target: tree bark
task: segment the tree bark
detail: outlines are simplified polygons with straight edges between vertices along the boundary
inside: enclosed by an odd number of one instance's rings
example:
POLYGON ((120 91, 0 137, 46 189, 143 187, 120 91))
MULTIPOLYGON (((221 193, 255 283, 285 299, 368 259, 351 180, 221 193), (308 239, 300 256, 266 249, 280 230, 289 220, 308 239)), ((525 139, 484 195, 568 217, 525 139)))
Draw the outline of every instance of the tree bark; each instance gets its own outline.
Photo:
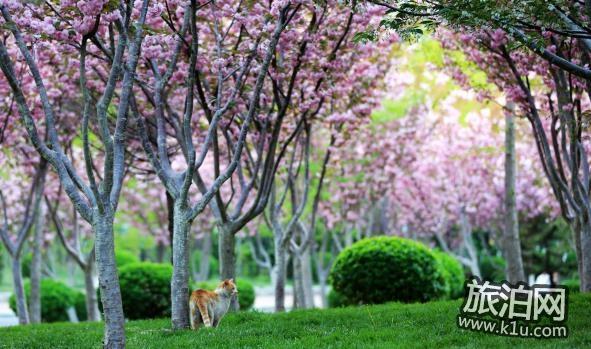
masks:
POLYGON ((100 312, 98 306, 98 301, 96 292, 95 281, 95 270, 93 258, 89 258, 86 267, 84 271, 84 276, 86 299, 87 321, 100 321, 100 312))
MULTIPOLYGON (((234 232, 226 228, 222 224, 218 225, 219 237, 219 255, 220 273, 220 277, 222 280, 236 278, 236 257, 235 252, 236 238, 234 232)), ((231 310, 235 311, 239 310, 238 297, 233 297, 230 307, 231 310)))
POLYGON ((23 325, 25 324, 29 324, 30 321, 27 306, 22 276, 21 262, 20 257, 12 257, 12 266, 13 280, 16 302, 17 313, 19 324, 23 325))
POLYGON ((173 330, 176 330, 189 328, 190 324, 189 317, 189 262, 188 233, 190 229, 191 223, 188 219, 188 211, 185 205, 180 202, 175 202, 174 207, 174 213, 173 254, 173 273, 171 283, 171 292, 172 310, 171 317, 173 330))
POLYGON ((301 256, 299 256, 294 253, 292 256, 293 278, 294 288, 294 308, 301 308, 305 309, 306 307, 305 295, 303 274, 302 269, 302 265, 301 256))
POLYGON ((302 286, 304 294, 303 303, 305 309, 314 308, 314 298, 313 287, 312 270, 310 250, 310 245, 301 252, 300 258, 301 262, 302 282, 302 286))
POLYGON ((287 260, 286 255, 286 248, 282 244, 282 237, 275 235, 275 242, 274 246, 275 252, 275 266, 273 267, 275 270, 275 282, 274 286, 275 292, 275 312, 285 312, 285 295, 286 273, 286 264, 287 260))
POLYGON ((40 286, 42 274, 42 257, 41 253, 42 237, 42 233, 45 222, 44 223, 45 214, 44 205, 41 201, 38 212, 36 212, 34 231, 32 246, 32 259, 30 269, 30 288, 31 286, 29 302, 29 315, 31 323, 41 323, 41 293, 40 286))
POLYGON ((103 214, 95 213, 93 224, 96 239, 95 244, 96 263, 98 272, 100 293, 105 321, 105 334, 103 346, 107 349, 114 349, 125 348, 125 331, 124 327, 125 321, 123 310, 114 250, 113 220, 113 216, 109 211, 103 214))
MULTIPOLYGON (((518 225, 518 218, 516 202, 516 174, 517 166, 515 146, 515 124, 514 117, 511 112, 507 112, 505 116, 505 213, 505 225, 503 235, 503 245, 505 258, 507 262, 506 277, 509 282, 514 284, 518 282, 526 282, 522 258, 521 248, 518 225)), ((512 106, 508 106, 509 110, 513 110, 512 106)))

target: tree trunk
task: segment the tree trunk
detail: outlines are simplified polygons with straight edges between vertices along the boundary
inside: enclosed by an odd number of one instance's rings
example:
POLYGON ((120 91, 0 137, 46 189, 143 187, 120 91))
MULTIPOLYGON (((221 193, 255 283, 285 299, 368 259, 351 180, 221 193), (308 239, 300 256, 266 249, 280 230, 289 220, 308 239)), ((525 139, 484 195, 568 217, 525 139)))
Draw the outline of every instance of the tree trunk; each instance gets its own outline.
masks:
POLYGON ((199 267, 199 276, 200 280, 206 280, 209 278, 210 266, 210 260, 212 245, 212 239, 211 234, 212 233, 208 232, 203 234, 202 243, 201 253, 201 257, 199 267))
POLYGON ((100 312, 98 306, 98 302, 94 280, 95 274, 94 262, 92 258, 89 258, 87 265, 84 271, 85 290, 86 294, 86 299, 87 321, 100 321, 100 312))
POLYGON ((294 308, 306 308, 304 284, 302 268, 301 257, 295 253, 293 253, 292 258, 293 273, 294 293, 294 308))
POLYGON ((505 118, 505 195, 505 224, 503 238, 504 255, 507 262, 506 275, 508 281, 514 284, 521 281, 526 282, 523 265, 518 225, 518 219, 516 203, 516 168, 515 135, 515 123, 513 113, 507 112, 505 118))
POLYGON ((174 208, 174 220, 173 247, 172 251, 173 257, 173 273, 171 283, 171 290, 172 312, 171 314, 172 326, 174 330, 190 328, 189 317, 189 262, 188 233, 190 229, 191 223, 187 218, 188 214, 187 208, 181 203, 175 201, 174 208))
POLYGON ((29 317, 23 283, 20 257, 12 257, 12 268, 14 289, 16 301, 16 307, 19 324, 29 324, 29 317))
POLYGON ((125 331, 124 327, 125 321, 123 310, 114 250, 113 219, 113 215, 109 212, 102 214, 96 212, 93 222, 93 229, 95 233, 95 246, 96 262, 99 280, 99 287, 105 322, 105 330, 103 346, 107 349, 116 349, 125 347, 125 331))
POLYGON ((309 247, 302 251, 300 256, 301 262, 302 282, 302 286, 304 294, 303 303, 304 308, 314 308, 314 297, 313 288, 312 269, 310 251, 309 247))
MULTIPOLYGON (((220 277, 222 280, 235 278, 236 274, 236 261, 235 248, 236 240, 234 232, 221 225, 218 226, 219 234, 219 255, 220 273, 220 277)), ((237 297, 233 297, 230 307, 231 310, 235 311, 239 310, 239 306, 237 297)))
POLYGON ((36 213, 33 239, 32 244, 32 259, 30 269, 30 283, 29 314, 31 323, 41 323, 41 292, 40 288, 42 267, 42 257, 41 253, 42 237, 42 233, 44 225, 45 212, 43 203, 40 203, 39 209, 36 213))
POLYGON ((582 292, 591 292, 591 222, 588 221, 581 225, 580 237, 581 243, 581 255, 582 259, 580 281, 580 288, 582 292))
POLYGON ((282 238, 276 236, 275 241, 274 247, 275 251, 275 266, 273 267, 275 276, 274 291, 275 289, 275 312, 285 312, 285 294, 286 272, 286 249, 281 243, 282 238))
POLYGON ((472 232, 471 225, 465 212, 465 208, 462 208, 460 214, 460 228, 464 247, 467 253, 467 266, 470 268, 472 275, 482 279, 481 271, 478 262, 478 256, 476 248, 472 236, 472 232))

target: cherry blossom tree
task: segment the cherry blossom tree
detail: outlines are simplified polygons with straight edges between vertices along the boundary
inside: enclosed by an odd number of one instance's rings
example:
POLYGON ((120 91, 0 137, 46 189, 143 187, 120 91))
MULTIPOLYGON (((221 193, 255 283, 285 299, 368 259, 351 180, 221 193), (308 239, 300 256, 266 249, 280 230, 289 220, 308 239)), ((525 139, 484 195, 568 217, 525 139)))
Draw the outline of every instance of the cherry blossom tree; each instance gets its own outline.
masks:
MULTIPOLYGON (((523 112, 530 121, 543 166, 565 219, 569 222, 575 236, 582 291, 591 291, 591 234, 588 227, 591 221, 589 212, 589 166, 582 136, 585 101, 589 99, 589 89, 591 78, 589 67, 591 47, 589 36, 588 17, 591 13, 591 2, 564 0, 550 3, 543 6, 534 1, 508 1, 501 4, 496 1, 406 1, 399 6, 388 1, 378 3, 390 12, 379 25, 359 35, 360 40, 373 39, 380 29, 393 29, 412 35, 421 34, 424 27, 433 28, 442 23, 460 33, 475 33, 493 59, 494 66, 482 68, 488 73, 494 68, 503 67, 492 74, 503 77, 498 85, 504 88, 508 95, 520 95, 523 112), (529 73, 537 73, 553 92, 542 98, 544 105, 537 104, 536 87, 531 85, 529 73), (550 115, 551 125, 544 129, 544 109, 550 115)), ((487 60, 481 56, 477 64, 487 60)))
MULTIPOLYGON (((473 36, 461 36, 462 47, 468 58, 489 75, 491 81, 508 95, 518 108, 517 113, 523 115, 529 120, 540 159, 564 218, 572 228, 575 237, 577 257, 582 290, 588 289, 585 283, 588 278, 586 270, 591 270, 586 264, 588 252, 588 234, 586 230, 588 212, 584 208, 588 206, 589 198, 585 185, 588 181, 588 146, 585 136, 586 110, 589 104, 585 81, 551 65, 527 51, 511 49, 510 37, 501 30, 495 31, 483 31, 473 36)), ((546 34, 554 44, 549 50, 562 55, 566 49, 572 55, 580 54, 578 46, 574 46, 548 31, 546 34)), ((461 74, 456 75, 462 80, 461 74)))
POLYGON ((147 0, 137 4, 129 2, 111 3, 88 1, 67 1, 57 5, 47 3, 39 5, 8 1, 1 1, 2 25, 9 30, 4 32, 0 47, 0 67, 13 95, 20 117, 30 140, 36 149, 57 173, 64 190, 83 219, 91 223, 95 234, 95 248, 98 274, 106 325, 105 330, 104 346, 108 348, 119 348, 125 346, 124 317, 114 255, 113 222, 123 181, 128 107, 130 103, 140 49, 142 42, 149 4, 147 0), (52 103, 52 88, 59 90, 46 76, 52 73, 59 75, 59 66, 48 65, 58 54, 79 66, 79 95, 83 100, 82 123, 82 135, 87 181, 83 179, 73 166, 60 141, 56 116, 59 112, 52 103), (89 138, 91 116, 100 135, 98 142, 104 147, 105 159, 100 183, 98 183, 92 161, 89 138), (107 76, 105 84, 88 84, 89 57, 96 52, 104 52, 108 58, 106 66, 107 76), (32 109, 27 99, 26 85, 22 84, 18 76, 24 73, 32 76, 34 90, 39 96, 38 108, 32 109), (40 118, 42 114, 47 141, 40 136, 40 118), (109 115, 113 115, 116 121, 114 127, 108 126, 109 115))
MULTIPOLYGON (((323 213, 329 228, 350 230, 354 226, 358 237, 371 235, 375 220, 371 214, 364 214, 387 203, 384 214, 391 226, 380 233, 393 233, 419 239, 436 239, 442 248, 455 252, 460 260, 475 274, 479 274, 476 251, 471 240, 472 227, 500 229, 504 210, 504 147, 503 120, 498 116, 504 112, 497 104, 479 105, 466 109, 476 95, 457 88, 450 88, 450 76, 444 73, 434 73, 433 66, 419 69, 419 74, 399 70, 406 64, 399 60, 389 78, 389 94, 393 100, 405 100, 407 91, 417 92, 428 88, 429 93, 419 92, 418 102, 409 106, 404 116, 397 119, 376 120, 362 131, 361 140, 375 140, 369 145, 360 140, 350 145, 354 152, 339 151, 338 156, 345 177, 331 189, 332 199, 324 208, 323 213), (458 234, 454 227, 460 227, 458 234)), ((516 189, 516 204, 519 211, 531 216, 542 211, 556 212, 556 207, 548 199, 550 187, 545 182, 542 169, 536 166, 535 146, 518 127, 516 146, 518 165, 516 189)), ((349 242, 355 237, 349 236, 349 242)))
MULTIPOLYGON (((0 201, 3 219, 2 227, 0 229, 0 237, 7 251, 12 259, 12 272, 19 324, 28 324, 30 320, 29 312, 23 286, 21 264, 22 250, 33 226, 35 231, 40 231, 38 215, 39 217, 47 171, 47 163, 43 160, 36 163, 30 170, 28 175, 19 171, 24 168, 9 163, 9 158, 2 159, 3 170, 12 169, 12 171, 2 174, 8 178, 3 183, 7 186, 0 191, 0 201), (26 180, 29 174, 31 180, 26 180)), ((5 157, 4 153, 0 157, 5 157)))

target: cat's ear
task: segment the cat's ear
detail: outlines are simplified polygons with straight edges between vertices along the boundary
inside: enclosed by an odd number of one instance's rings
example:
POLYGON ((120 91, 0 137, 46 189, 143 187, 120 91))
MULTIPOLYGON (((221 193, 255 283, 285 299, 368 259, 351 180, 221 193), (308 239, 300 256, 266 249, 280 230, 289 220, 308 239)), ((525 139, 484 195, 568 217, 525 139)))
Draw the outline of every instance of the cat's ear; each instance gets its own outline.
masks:
POLYGON ((232 278, 228 280, 229 282, 234 283, 234 279, 232 278))

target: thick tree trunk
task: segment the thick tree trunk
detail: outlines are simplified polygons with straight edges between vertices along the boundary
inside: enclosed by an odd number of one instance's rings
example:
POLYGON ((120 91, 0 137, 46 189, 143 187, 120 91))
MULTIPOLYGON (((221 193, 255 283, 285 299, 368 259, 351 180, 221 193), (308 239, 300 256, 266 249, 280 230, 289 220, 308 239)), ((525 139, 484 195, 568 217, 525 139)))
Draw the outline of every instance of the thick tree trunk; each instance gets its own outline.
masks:
POLYGON ((114 250, 113 221, 113 217, 111 213, 100 214, 96 212, 93 223, 93 229, 95 233, 95 250, 101 300, 103 307, 104 317, 105 321, 104 348, 109 349, 125 348, 125 331, 124 327, 125 321, 123 310, 114 250))
POLYGON ((84 279, 85 285, 86 299, 87 321, 100 321, 100 314, 98 306, 98 302, 95 285, 95 273, 94 262, 92 258, 89 258, 87 266, 84 272, 84 279))
POLYGON ((504 255, 507 262, 506 275, 508 281, 514 284, 518 282, 526 282, 522 258, 518 224, 518 219, 516 201, 516 169, 515 136, 515 124, 514 117, 511 113, 507 113, 505 117, 505 218, 505 225, 503 235, 503 243, 504 255))
POLYGON ((42 241, 42 235, 44 224, 45 212, 43 203, 41 203, 38 211, 36 213, 33 240, 32 245, 32 259, 30 269, 30 284, 31 286, 29 302, 29 314, 31 323, 41 323, 41 293, 40 286, 42 274, 42 253, 41 249, 42 241))
POLYGON ((14 289, 16 301, 16 307, 19 324, 29 324, 29 317, 23 283, 20 257, 12 258, 12 268, 14 289))
POLYGON ((174 222, 173 245, 173 274, 171 282, 171 290, 172 310, 171 317, 173 330, 190 328, 189 316, 189 248, 188 233, 190 229, 191 223, 187 218, 188 214, 187 208, 181 203, 177 202, 174 205, 174 222))
MULTIPOLYGON (((236 257, 235 252, 236 238, 234 232, 227 229, 222 225, 218 225, 219 237, 219 255, 220 273, 220 277, 222 280, 236 278, 236 257)), ((234 297, 229 308, 234 311, 239 310, 239 305, 237 297, 234 297)))
POLYGON ((274 246, 275 254, 275 264, 274 268, 275 280, 274 286, 275 294, 275 312, 281 312, 285 311, 285 294, 286 272, 286 265, 287 257, 286 248, 282 245, 281 241, 281 237, 276 237, 274 246))

